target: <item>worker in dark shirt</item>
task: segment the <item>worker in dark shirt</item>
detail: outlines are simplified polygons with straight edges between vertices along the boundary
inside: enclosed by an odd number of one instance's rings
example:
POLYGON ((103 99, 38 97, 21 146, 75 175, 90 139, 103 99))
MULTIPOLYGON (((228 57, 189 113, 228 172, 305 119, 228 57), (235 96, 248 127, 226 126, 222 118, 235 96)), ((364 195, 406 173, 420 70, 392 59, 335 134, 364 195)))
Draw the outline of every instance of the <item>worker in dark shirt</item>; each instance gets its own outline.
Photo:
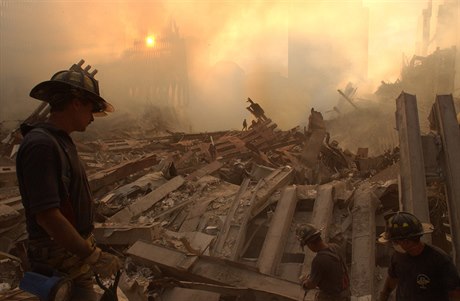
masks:
POLYGON ((74 131, 83 132, 94 119, 92 115, 103 115, 113 110, 112 106, 100 97, 98 83, 94 78, 94 70, 91 75, 80 67, 83 61, 67 70, 58 72, 49 80, 38 84, 30 92, 31 97, 48 102, 51 108, 49 118, 46 122, 32 125, 24 124, 20 128, 24 138, 19 148, 16 161, 18 182, 24 208, 29 239, 28 250, 28 258, 32 269, 45 266, 66 274, 73 279, 73 292, 70 300, 94 301, 99 298, 93 289, 93 273, 103 277, 109 277, 121 269, 121 262, 117 257, 98 248, 92 234, 93 226, 93 206, 91 193, 84 167, 78 156, 77 150, 70 135, 74 131))
POLYGON ((401 211, 391 216, 387 221, 386 231, 380 235, 379 242, 386 244, 391 243, 396 252, 392 255, 387 277, 382 291, 380 292, 379 301, 387 301, 392 291, 396 288, 396 301, 445 301, 460 300, 460 279, 457 270, 450 257, 442 250, 436 247, 421 241, 420 238, 424 234, 433 232, 432 225, 420 222, 419 219, 410 213, 401 211))
POLYGON ((296 235, 302 248, 306 245, 311 251, 317 253, 312 261, 311 270, 309 276, 300 276, 301 285, 305 291, 312 289, 319 288, 319 291, 316 295, 316 301, 346 301, 350 300, 349 278, 347 268, 344 260, 340 254, 339 248, 336 244, 324 242, 321 237, 321 232, 311 224, 300 224, 296 230, 296 235))

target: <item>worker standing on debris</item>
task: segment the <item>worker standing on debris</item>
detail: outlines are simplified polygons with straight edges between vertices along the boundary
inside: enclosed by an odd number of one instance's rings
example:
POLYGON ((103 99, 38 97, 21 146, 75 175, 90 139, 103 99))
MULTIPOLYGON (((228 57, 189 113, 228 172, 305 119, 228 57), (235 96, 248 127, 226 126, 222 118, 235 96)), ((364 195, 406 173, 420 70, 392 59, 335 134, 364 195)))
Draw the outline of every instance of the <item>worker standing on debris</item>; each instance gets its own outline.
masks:
POLYGON ((76 147, 70 135, 73 131, 83 132, 94 119, 94 115, 103 115, 114 110, 99 94, 98 82, 94 77, 96 70, 89 74, 90 65, 82 70, 83 59, 79 64, 75 64, 68 70, 60 71, 53 75, 50 80, 39 83, 30 92, 31 97, 47 102, 51 107, 49 118, 46 122, 35 124, 21 124, 21 131, 24 138, 20 146, 16 162, 19 187, 25 212, 27 228, 29 238, 28 257, 31 268, 44 265, 67 275, 73 279, 72 301, 79 300, 91 301, 99 298, 93 289, 93 274, 108 277, 115 274, 121 267, 121 261, 115 256, 102 250, 96 246, 92 233, 93 227, 93 203, 85 170, 78 156, 76 147))
POLYGON ((312 289, 319 288, 319 292, 316 295, 316 301, 346 301, 350 300, 350 295, 348 270, 344 260, 340 254, 338 245, 324 242, 321 237, 321 231, 310 224, 300 224, 296 230, 296 235, 302 248, 306 245, 310 250, 316 254, 312 261, 311 270, 309 276, 303 275, 300 278, 302 288, 306 291, 312 289))
POLYGON ((248 130, 247 129, 247 121, 245 118, 243 121, 243 126, 242 131, 248 130))
POLYGON ((380 292, 379 301, 387 301, 392 291, 396 288, 396 301, 445 301, 460 300, 460 279, 457 271, 451 259, 445 252, 438 248, 420 241, 421 236, 427 233, 431 233, 433 229, 432 225, 419 222, 419 219, 410 213, 401 211, 391 216, 387 221, 386 231, 380 235, 378 242, 386 244, 391 242, 396 252, 392 255, 387 277, 382 291, 380 292))

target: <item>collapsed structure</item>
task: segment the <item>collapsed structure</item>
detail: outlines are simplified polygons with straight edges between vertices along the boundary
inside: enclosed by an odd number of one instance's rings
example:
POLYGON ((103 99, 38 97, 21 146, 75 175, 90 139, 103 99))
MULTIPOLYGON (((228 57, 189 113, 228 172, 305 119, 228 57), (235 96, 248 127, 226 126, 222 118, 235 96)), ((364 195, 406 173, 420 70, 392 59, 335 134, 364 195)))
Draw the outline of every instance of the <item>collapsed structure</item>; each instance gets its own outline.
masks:
MULTIPOLYGON (((400 145, 377 156, 369 156, 368 148, 359 148, 354 152, 342 148, 339 142, 332 139, 321 113, 311 109, 307 128, 283 131, 267 116, 251 109, 256 104, 252 101, 248 110, 254 114, 254 121, 247 131, 230 131, 196 134, 172 133, 168 136, 149 138, 81 140, 76 144, 88 169, 91 188, 97 203, 97 224, 94 232, 98 243, 124 257, 126 270, 120 281, 120 289, 129 300, 150 300, 161 295, 162 300, 187 300, 192 296, 205 300, 299 300, 304 294, 298 283, 298 276, 309 271, 313 254, 302 251, 295 237, 294 229, 298 223, 309 222, 322 229, 324 239, 340 245, 349 265, 352 292, 354 300, 371 300, 382 284, 390 250, 375 243, 377 235, 384 230, 384 215, 400 208, 413 212, 423 220, 432 222, 437 230, 430 239, 458 259, 459 246, 458 225, 460 189, 460 134, 452 95, 437 96, 429 118, 432 130, 429 135, 421 135, 415 96, 402 92, 396 100, 396 121, 400 145)), ((15 289, 27 264, 24 251, 27 243, 22 205, 15 181, 14 164, 2 164, 1 176, 0 243, 2 255, 0 274, 4 299, 21 301, 25 293, 15 289)), ((3 159, 13 158, 19 137, 13 131, 2 144, 3 159)), ((47 115, 47 108, 42 104, 27 120, 32 122, 47 115)), ((304 300, 312 300, 315 292, 310 292, 304 300)))

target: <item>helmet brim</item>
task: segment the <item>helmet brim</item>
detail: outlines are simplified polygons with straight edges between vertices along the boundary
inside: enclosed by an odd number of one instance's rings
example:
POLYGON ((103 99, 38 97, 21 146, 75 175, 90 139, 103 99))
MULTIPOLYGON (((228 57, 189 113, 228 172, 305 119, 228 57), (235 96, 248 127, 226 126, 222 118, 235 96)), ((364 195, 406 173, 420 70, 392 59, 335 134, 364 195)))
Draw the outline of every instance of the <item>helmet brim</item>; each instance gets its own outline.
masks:
POLYGON ((108 114, 96 114, 99 113, 110 112, 114 112, 114 107, 104 99, 98 95, 92 92, 75 85, 70 84, 66 82, 55 80, 50 80, 39 83, 30 91, 30 97, 43 101, 50 103, 50 100, 53 94, 60 92, 64 92, 70 89, 76 89, 84 93, 84 96, 89 100, 97 103, 101 108, 100 112, 95 113, 95 116, 105 116, 108 114))
MULTIPOLYGON (((421 223, 422 227, 422 232, 419 234, 422 235, 431 233, 434 231, 434 227, 432 224, 428 223, 421 223)), ((377 241, 382 244, 387 244, 393 240, 391 239, 390 239, 387 232, 385 231, 379 235, 379 237, 377 241)), ((419 235, 416 235, 412 237, 415 237, 419 235)))

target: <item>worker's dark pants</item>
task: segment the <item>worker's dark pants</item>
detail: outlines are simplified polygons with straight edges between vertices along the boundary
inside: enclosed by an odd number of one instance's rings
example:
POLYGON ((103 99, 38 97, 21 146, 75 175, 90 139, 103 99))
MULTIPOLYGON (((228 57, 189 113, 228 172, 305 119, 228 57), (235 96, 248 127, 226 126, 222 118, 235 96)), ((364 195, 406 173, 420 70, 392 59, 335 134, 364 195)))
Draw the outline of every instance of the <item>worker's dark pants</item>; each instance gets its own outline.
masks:
MULTIPOLYGON (((71 301, 98 301, 100 297, 95 291, 93 287, 95 283, 93 279, 93 273, 87 265, 83 265, 81 259, 66 250, 58 245, 52 240, 48 238, 32 240, 30 239, 28 249, 28 258, 32 268, 38 264, 46 265, 62 273, 66 274, 73 279, 73 285, 71 301)), ((91 236, 86 240, 91 244, 95 244, 94 238, 91 236)))

